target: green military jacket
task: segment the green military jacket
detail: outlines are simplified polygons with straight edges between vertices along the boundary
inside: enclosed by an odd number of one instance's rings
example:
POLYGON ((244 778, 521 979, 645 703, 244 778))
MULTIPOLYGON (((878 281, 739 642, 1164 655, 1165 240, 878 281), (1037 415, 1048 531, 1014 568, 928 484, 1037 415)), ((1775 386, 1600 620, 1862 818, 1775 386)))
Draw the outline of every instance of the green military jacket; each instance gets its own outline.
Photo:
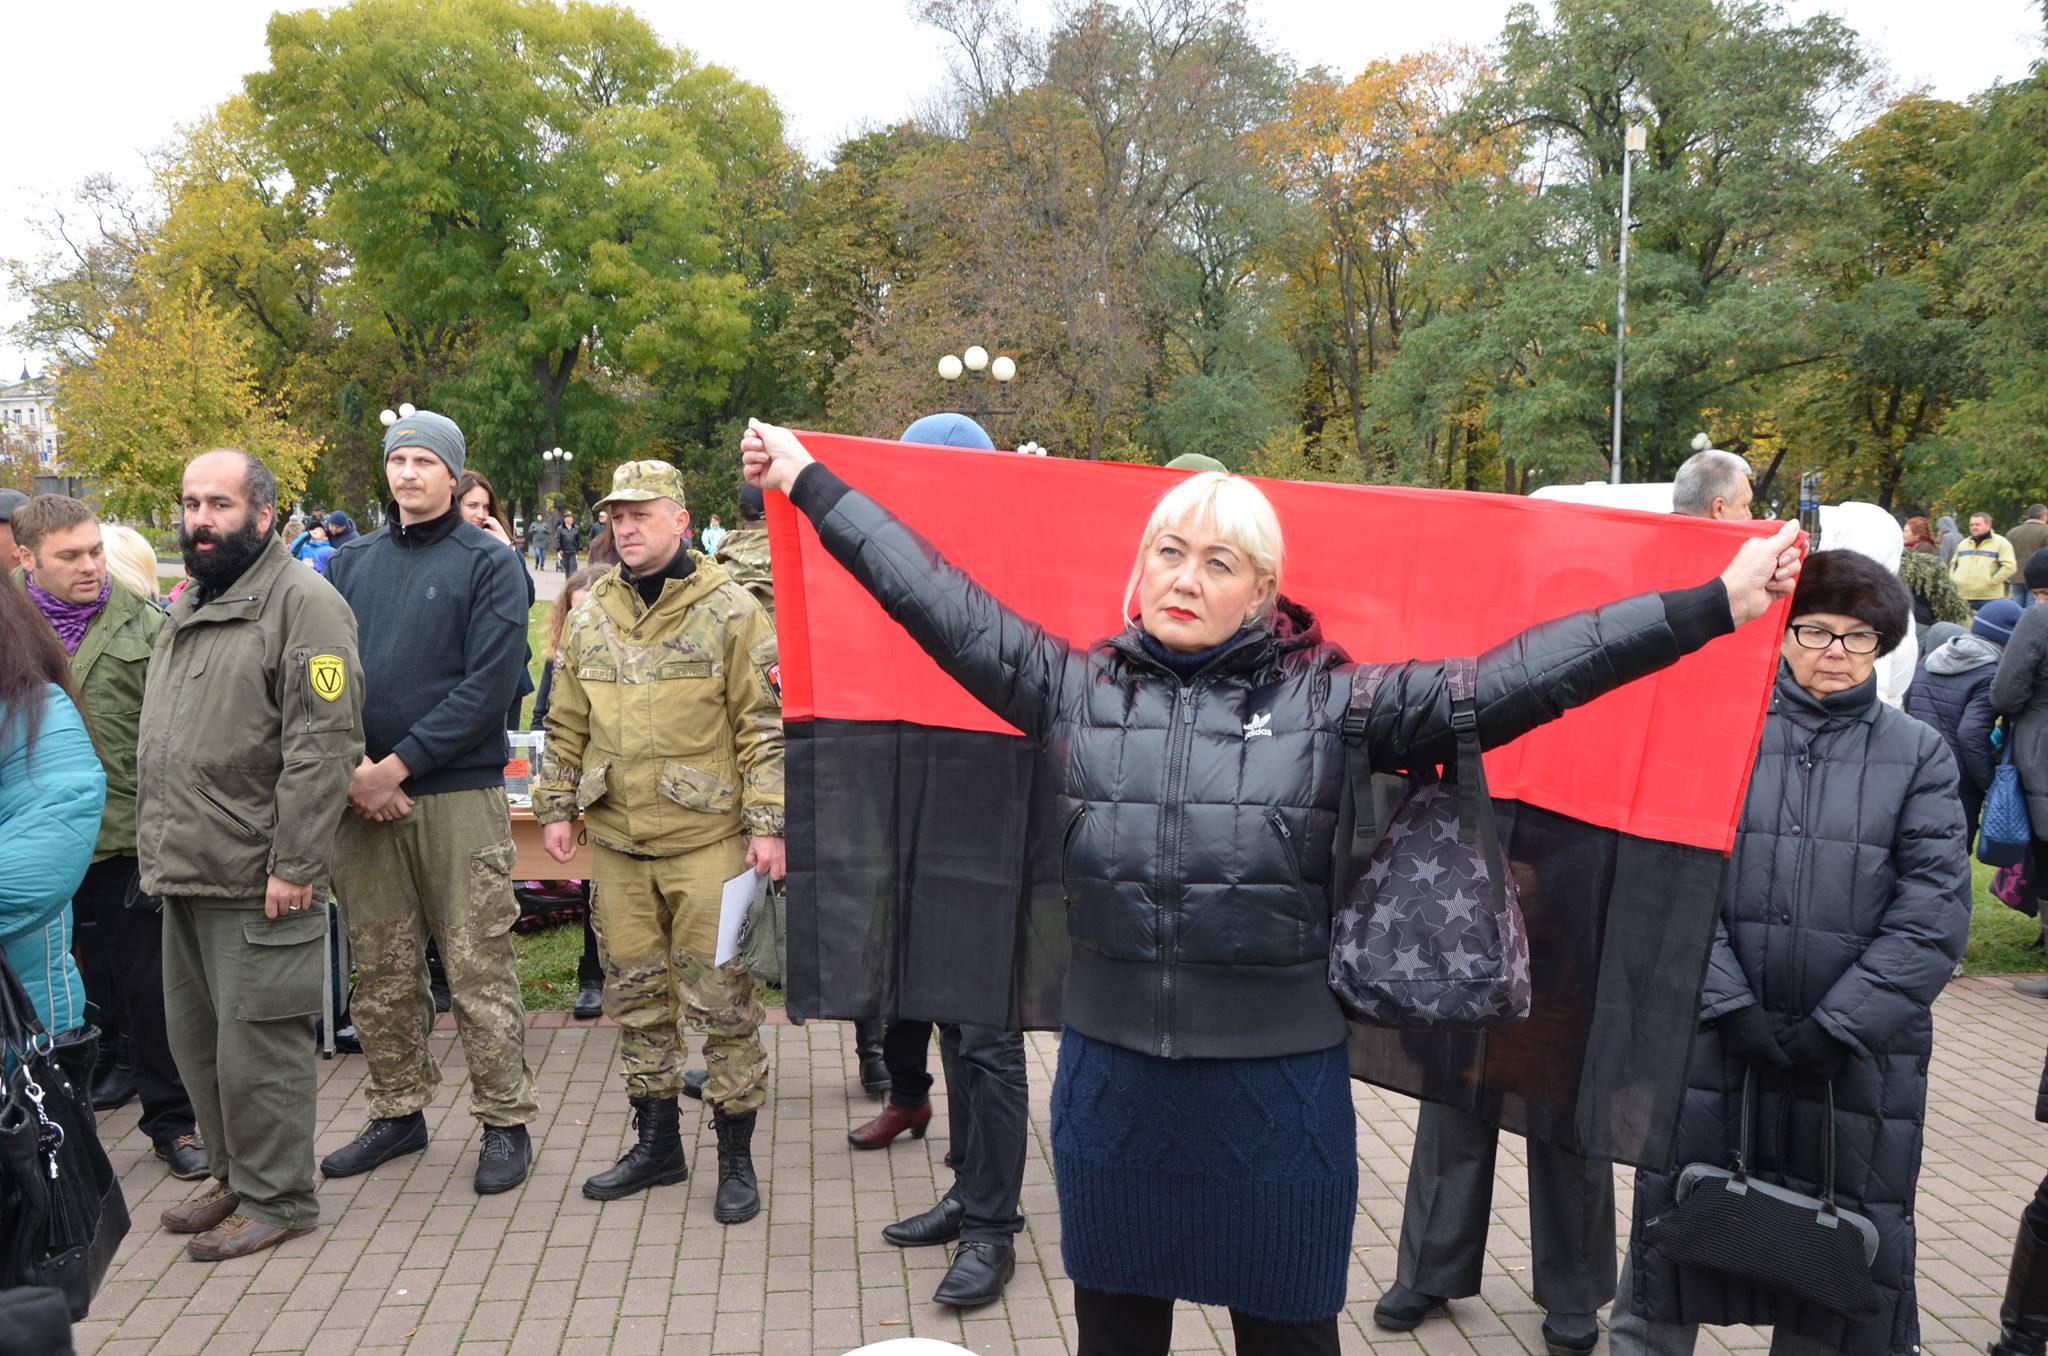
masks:
POLYGON ((784 752, 775 631, 769 617, 722 566, 694 551, 695 570, 687 578, 669 581, 651 609, 616 566, 602 577, 568 619, 553 680, 540 779, 534 791, 534 814, 544 824, 583 816, 594 841, 619 851, 666 857, 713 845, 741 832, 779 837, 784 831, 784 752))
POLYGON ((71 672, 89 732, 107 779, 106 798, 93 861, 137 854, 137 751, 149 658, 163 615, 150 603, 117 581, 110 584, 108 602, 91 622, 71 662, 71 672))
POLYGON ((758 601, 773 621, 775 608, 769 536, 765 528, 746 527, 729 532, 712 558, 758 601))
POLYGON ((363 754, 362 679, 353 613, 326 580, 294 560, 274 535, 256 561, 224 594, 202 608, 194 587, 170 607, 152 651, 140 728, 137 815, 142 887, 149 894, 261 900, 270 874, 300 885, 324 883, 349 781, 363 754))

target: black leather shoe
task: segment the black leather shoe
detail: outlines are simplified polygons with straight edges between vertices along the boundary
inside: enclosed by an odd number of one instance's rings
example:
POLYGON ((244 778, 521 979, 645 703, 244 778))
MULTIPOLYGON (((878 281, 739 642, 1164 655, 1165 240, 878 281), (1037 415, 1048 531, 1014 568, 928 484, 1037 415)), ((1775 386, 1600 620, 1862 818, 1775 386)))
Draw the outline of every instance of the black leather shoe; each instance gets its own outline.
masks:
POLYGON ((444 983, 438 983, 430 986, 432 1000, 437 1013, 445 1013, 452 1011, 452 993, 449 987, 444 983))
POLYGON ((900 1247, 920 1247, 951 1243, 959 1237, 965 1212, 964 1204, 949 1193, 929 1210, 883 1228, 882 1235, 885 1241, 900 1247))
POLYGON ((1409 1331, 1419 1326, 1432 1311, 1447 1306, 1448 1301, 1443 1298, 1421 1294, 1397 1282, 1377 1303, 1373 1312, 1373 1320, 1380 1329, 1399 1332, 1409 1331))
POLYGON ((362 1054, 362 1047, 356 1029, 351 1023, 337 1028, 334 1038, 334 1046, 337 1053, 362 1054))
POLYGON ((583 1183, 582 1194, 593 1201, 619 1199, 654 1186, 680 1183, 688 1178, 688 1168, 679 1137, 679 1108, 675 1098, 632 1098, 637 1135, 636 1142, 611 1169, 594 1175, 583 1183))
POLYGON ((132 1072, 118 1064, 111 1064, 102 1070, 92 1086, 91 1097, 93 1109, 97 1112, 105 1112, 117 1109, 136 1097, 137 1090, 132 1072))
POLYGON ((209 1165, 207 1155, 196 1134, 189 1132, 178 1136, 172 1141, 154 1145, 154 1155, 167 1164, 170 1176, 179 1180, 194 1181, 209 1176, 209 1165))
POLYGON ((429 1137, 422 1113, 416 1112, 406 1117, 373 1119, 354 1141, 322 1159, 321 1170, 326 1178, 342 1178, 365 1173, 398 1156, 421 1151, 427 1146, 429 1137))
POLYGON ((1541 1326, 1541 1333, 1550 1356, 1586 1356, 1597 1344, 1600 1332, 1597 1316, 1590 1313, 1553 1312, 1547 1315, 1541 1326))
POLYGON ((694 1100, 702 1101, 704 1088, 708 1082, 708 1069, 691 1069, 684 1072, 681 1089, 683 1095, 694 1100))
POLYGON ((572 1011, 572 1016, 579 1020, 594 1020, 602 1015, 603 990, 601 982, 593 984, 586 983, 580 986, 578 996, 572 1011))
POLYGON ((509 1190, 526 1180, 533 1159, 531 1141, 526 1126, 497 1127, 486 1124, 474 1182, 474 1188, 478 1195, 498 1194, 509 1190))
POLYGON ((1015 1272, 1014 1246, 1008 1242, 976 1239, 961 1243, 947 1272, 933 1295, 934 1302, 962 1309, 976 1308, 996 1301, 1015 1272))
POLYGON ((714 1125, 718 1142, 719 1182, 715 1199, 714 1218, 722 1224, 742 1223, 757 1217, 761 1208, 758 1181, 751 1161, 751 1140, 757 1117, 753 1111, 733 1116, 714 1108, 714 1125))

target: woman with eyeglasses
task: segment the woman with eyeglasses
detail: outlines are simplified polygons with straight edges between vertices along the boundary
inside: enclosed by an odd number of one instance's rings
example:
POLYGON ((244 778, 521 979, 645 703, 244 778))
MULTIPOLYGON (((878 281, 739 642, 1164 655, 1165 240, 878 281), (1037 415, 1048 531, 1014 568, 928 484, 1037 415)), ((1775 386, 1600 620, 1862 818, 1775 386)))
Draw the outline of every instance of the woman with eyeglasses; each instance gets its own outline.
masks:
POLYGON ((1729 1166, 1740 1139, 1745 1077, 1759 1075, 1750 1167, 1760 1177, 1815 1196, 1824 1192, 1825 1090, 1833 1084, 1836 1200, 1875 1222, 1881 1241, 1871 1273, 1883 1300, 1876 1317, 1861 1321, 1666 1259, 1644 1237, 1644 1226, 1673 1207, 1678 1173, 1638 1173, 1631 1241, 1609 1327, 1612 1352, 1672 1356, 1692 1350, 1699 1324, 1770 1324, 1778 1356, 1825 1352, 1885 1356, 1919 1349, 1913 1224, 1932 1033, 1931 1006, 1964 952, 1970 911, 1970 880, 1956 762, 1939 733, 1877 699, 1876 660, 1900 643, 1910 623, 1910 599, 1896 575, 1854 551, 1832 550, 1809 556, 1794 593, 1777 682, 1727 873, 1673 1161, 1729 1166))

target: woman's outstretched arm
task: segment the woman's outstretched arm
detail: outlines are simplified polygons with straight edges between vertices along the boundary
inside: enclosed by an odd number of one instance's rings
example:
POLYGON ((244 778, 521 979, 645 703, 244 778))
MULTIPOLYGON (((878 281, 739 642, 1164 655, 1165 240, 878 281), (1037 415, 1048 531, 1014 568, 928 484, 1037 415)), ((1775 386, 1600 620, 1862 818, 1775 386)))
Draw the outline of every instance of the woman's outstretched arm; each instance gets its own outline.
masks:
POLYGON ((1065 642, 1007 607, 877 502, 849 486, 809 454, 790 430, 751 420, 741 443, 747 481, 783 493, 814 524, 825 547, 942 669, 985 706, 1031 737, 1043 736, 1074 650, 1065 642))

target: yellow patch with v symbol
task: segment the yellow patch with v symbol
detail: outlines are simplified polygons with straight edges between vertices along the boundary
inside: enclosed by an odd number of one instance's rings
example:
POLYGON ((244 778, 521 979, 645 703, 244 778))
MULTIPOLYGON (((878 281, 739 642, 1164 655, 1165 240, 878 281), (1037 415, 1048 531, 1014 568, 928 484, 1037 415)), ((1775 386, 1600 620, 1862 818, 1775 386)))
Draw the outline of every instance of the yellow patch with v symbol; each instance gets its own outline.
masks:
POLYGON ((308 673, 312 691, 323 700, 331 703, 341 698, 346 689, 346 668, 344 658, 336 655, 314 655, 308 661, 308 673))

